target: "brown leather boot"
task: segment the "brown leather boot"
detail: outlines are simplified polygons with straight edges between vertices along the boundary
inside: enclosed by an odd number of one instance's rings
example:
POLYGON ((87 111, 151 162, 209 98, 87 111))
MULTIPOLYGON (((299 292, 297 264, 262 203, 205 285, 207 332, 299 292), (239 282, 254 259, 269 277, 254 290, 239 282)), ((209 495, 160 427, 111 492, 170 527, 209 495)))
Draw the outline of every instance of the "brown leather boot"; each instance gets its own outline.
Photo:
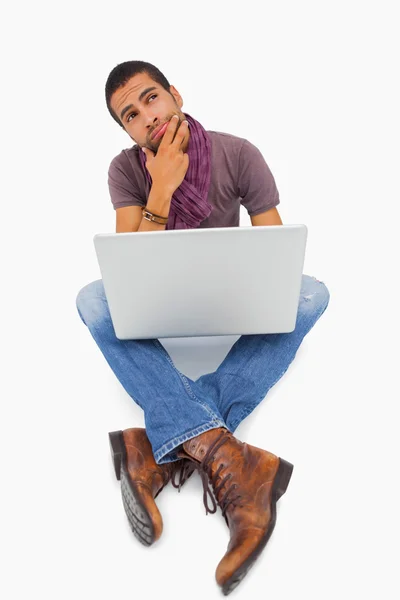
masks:
POLYGON ((180 488, 193 472, 195 468, 190 461, 184 460, 159 465, 155 462, 151 446, 144 428, 131 428, 123 431, 109 432, 109 438, 116 476, 121 482, 121 489, 124 508, 132 530, 134 534, 140 542, 147 546, 158 540, 161 535, 163 527, 162 518, 154 500, 170 480, 174 487, 180 488), (179 473, 179 482, 176 484, 175 477, 179 473))
POLYGON ((202 476, 204 489, 204 502, 207 512, 214 513, 218 508, 209 487, 210 482, 217 502, 221 509, 230 531, 230 540, 227 551, 216 569, 216 578, 224 594, 228 595, 241 581, 265 546, 274 528, 276 520, 276 502, 286 491, 293 469, 293 465, 266 451, 239 441, 227 430, 223 428, 213 429, 185 442, 179 456, 187 456, 193 461, 202 476), (213 508, 208 507, 207 493, 212 500, 213 508))

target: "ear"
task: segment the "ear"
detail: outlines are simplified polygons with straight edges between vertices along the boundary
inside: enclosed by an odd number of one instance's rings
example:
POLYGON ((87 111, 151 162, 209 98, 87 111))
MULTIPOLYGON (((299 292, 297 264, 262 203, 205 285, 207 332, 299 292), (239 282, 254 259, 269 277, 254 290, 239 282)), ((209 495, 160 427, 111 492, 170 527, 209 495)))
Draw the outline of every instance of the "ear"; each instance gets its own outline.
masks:
POLYGON ((183 100, 179 93, 173 85, 170 85, 170 92, 173 96, 174 97, 176 102, 180 109, 183 105, 183 100))

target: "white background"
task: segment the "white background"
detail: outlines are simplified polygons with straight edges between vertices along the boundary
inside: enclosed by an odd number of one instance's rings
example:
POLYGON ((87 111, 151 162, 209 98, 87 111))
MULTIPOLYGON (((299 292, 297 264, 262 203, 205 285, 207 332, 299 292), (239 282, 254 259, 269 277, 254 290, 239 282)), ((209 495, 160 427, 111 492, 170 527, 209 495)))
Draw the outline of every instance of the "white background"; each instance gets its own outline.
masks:
MULTIPOLYGON (((247 138, 261 150, 276 179, 281 199, 279 210, 284 223, 306 223, 309 232, 305 272, 326 282, 332 297, 327 311, 306 338, 290 368, 257 409, 237 430, 238 439, 266 448, 295 464, 289 490, 279 503, 277 524, 269 545, 231 598, 308 599, 398 598, 399 474, 398 411, 399 395, 398 256, 399 149, 398 28, 394 2, 284 2, 112 2, 36 2, 2 8, 1 23, 1 280, 2 290, 1 491, 2 598, 11 599, 161 598, 190 599, 223 597, 213 577, 230 537, 221 514, 205 516, 199 477, 189 481, 179 494, 169 485, 156 500, 164 518, 164 534, 152 548, 141 546, 129 531, 110 457, 107 432, 143 424, 143 415, 115 377, 75 309, 78 289, 100 276, 92 240, 94 233, 115 231, 115 215, 107 189, 107 169, 113 157, 133 143, 107 113, 103 89, 110 70, 120 62, 137 59, 154 63, 183 96, 183 108, 207 128, 247 138)), ((178 368, 191 377, 216 369, 236 338, 164 340, 178 368)), ((251 224, 245 209, 241 214, 241 225, 251 224)))

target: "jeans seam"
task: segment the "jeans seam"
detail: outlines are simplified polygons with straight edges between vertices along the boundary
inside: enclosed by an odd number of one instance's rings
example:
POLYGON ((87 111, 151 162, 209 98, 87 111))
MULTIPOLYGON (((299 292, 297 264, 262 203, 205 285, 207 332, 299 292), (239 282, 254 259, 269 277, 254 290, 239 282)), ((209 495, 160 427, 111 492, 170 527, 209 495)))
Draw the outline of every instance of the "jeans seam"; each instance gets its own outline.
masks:
POLYGON ((186 377, 177 369, 170 357, 168 353, 158 339, 153 339, 152 341, 157 348, 162 351, 173 368, 180 378, 183 384, 188 395, 205 409, 212 418, 220 420, 221 419, 221 415, 216 414, 207 404, 195 395, 188 382, 186 377))

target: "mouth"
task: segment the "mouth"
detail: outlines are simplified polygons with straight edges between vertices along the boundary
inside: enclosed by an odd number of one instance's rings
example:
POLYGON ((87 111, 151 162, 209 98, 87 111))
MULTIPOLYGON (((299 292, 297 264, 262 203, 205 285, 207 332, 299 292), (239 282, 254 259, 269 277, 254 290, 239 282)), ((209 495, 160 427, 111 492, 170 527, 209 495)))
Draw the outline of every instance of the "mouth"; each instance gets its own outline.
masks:
POLYGON ((161 125, 155 129, 151 135, 151 139, 154 140, 160 137, 164 134, 167 127, 169 123, 169 120, 168 122, 161 125))

